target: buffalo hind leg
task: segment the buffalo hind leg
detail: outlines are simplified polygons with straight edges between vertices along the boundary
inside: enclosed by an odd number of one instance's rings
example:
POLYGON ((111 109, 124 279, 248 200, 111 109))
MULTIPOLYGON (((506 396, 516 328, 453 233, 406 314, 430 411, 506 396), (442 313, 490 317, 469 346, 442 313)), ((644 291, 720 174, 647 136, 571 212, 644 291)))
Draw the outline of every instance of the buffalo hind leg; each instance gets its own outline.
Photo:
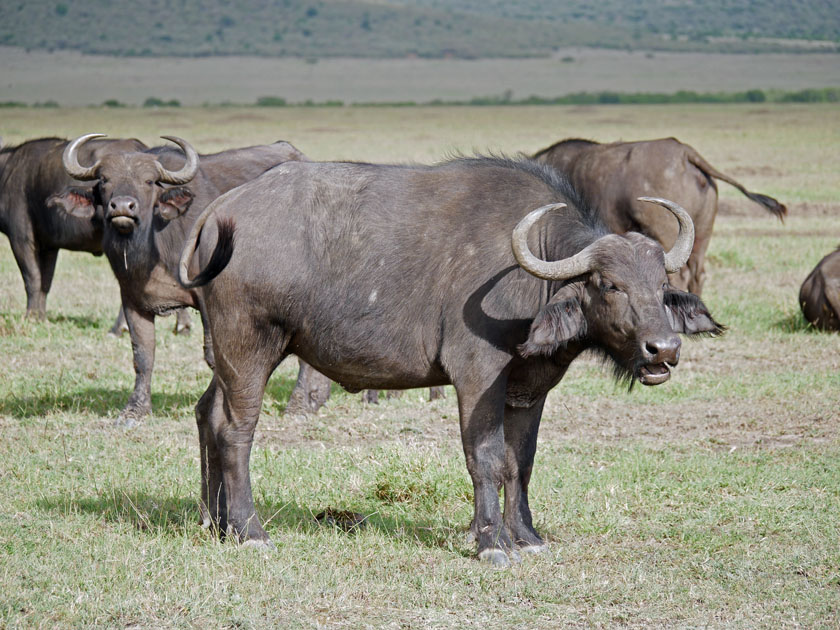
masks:
POLYGON ((545 397, 544 395, 531 407, 526 408, 506 406, 504 422, 505 456, 504 487, 504 498, 505 502, 504 517, 505 526, 513 542, 525 553, 539 553, 548 549, 533 526, 528 500, 528 488, 536 450, 537 438, 545 397))
POLYGON ((190 335, 192 331, 192 318, 188 307, 183 307, 175 310, 175 324, 173 332, 176 335, 190 335))
POLYGON ((210 419, 212 415, 221 413, 222 397, 214 375, 208 388, 202 396, 196 406, 195 411, 199 440, 201 475, 201 497, 200 510, 202 527, 209 528, 215 524, 221 528, 222 524, 226 527, 227 504, 222 479, 222 469, 218 451, 213 433, 210 429, 210 419))
POLYGON ((214 377, 197 410, 201 448, 208 454, 203 462, 211 472, 202 479, 207 490, 205 507, 212 520, 216 521, 220 531, 225 537, 244 544, 271 546, 270 541, 257 516, 251 486, 249 463, 255 429, 258 421, 267 380, 284 356, 284 350, 288 341, 283 338, 282 331, 271 331, 269 338, 283 340, 273 347, 265 344, 262 336, 246 330, 218 332, 226 339, 214 339, 216 365, 214 377))
POLYGON ((285 413, 292 415, 303 415, 314 413, 324 405, 330 396, 331 380, 316 370, 303 360, 299 358, 299 370, 296 384, 286 406, 285 413))
POLYGON ((511 561, 518 562, 519 557, 502 521, 498 493, 504 481, 505 463, 504 414, 504 385, 498 382, 505 377, 499 375, 493 384, 483 389, 463 388, 456 384, 461 422, 461 434, 467 468, 474 486, 474 516, 471 526, 471 532, 477 542, 477 553, 480 560, 499 566, 509 566, 511 561))

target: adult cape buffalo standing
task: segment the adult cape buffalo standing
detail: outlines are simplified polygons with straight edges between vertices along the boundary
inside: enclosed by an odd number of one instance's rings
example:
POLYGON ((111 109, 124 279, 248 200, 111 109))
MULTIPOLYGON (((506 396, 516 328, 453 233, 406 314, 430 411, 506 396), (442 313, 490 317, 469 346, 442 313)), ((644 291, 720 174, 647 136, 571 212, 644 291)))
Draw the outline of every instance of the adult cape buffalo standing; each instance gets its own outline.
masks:
POLYGON ((639 202, 637 198, 644 195, 654 195, 674 200, 686 209, 693 220, 696 235, 693 250, 686 265, 669 279, 674 286, 700 295, 705 280, 704 261, 718 208, 718 195, 715 179, 727 182, 782 220, 787 208, 771 197, 750 192, 737 181, 715 169, 692 147, 672 138, 658 140, 604 144, 582 139, 566 139, 536 153, 533 158, 545 163, 567 175, 574 186, 589 203, 603 213, 606 224, 614 232, 638 231, 657 240, 666 248, 670 248, 676 240, 678 228, 675 220, 647 204, 639 202))
MULTIPOLYGON (((49 205, 47 201, 51 196, 78 182, 66 173, 62 164, 62 154, 69 141, 59 138, 43 138, 0 149, 0 231, 7 235, 23 279, 27 296, 26 316, 43 320, 46 316, 46 299, 52 283, 59 249, 84 251, 99 255, 103 254, 102 243, 103 229, 101 216, 94 215, 82 217, 71 216, 49 205)), ((111 139, 91 141, 80 151, 80 159, 90 162, 100 160, 106 154, 145 150, 146 146, 137 139, 111 139)), ((123 320, 122 313, 111 330, 117 334, 123 320)))
POLYGON ((666 381, 679 356, 680 341, 675 332, 716 334, 722 330, 696 296, 669 288, 665 272, 678 269, 690 253, 693 230, 688 215, 669 201, 657 200, 680 218, 682 234, 668 255, 657 242, 637 233, 612 235, 557 172, 535 162, 488 158, 461 158, 433 167, 329 163, 287 163, 217 199, 194 225, 181 258, 180 279, 185 287, 202 289, 217 365, 210 385, 196 406, 201 458, 203 511, 227 536, 256 544, 269 542, 255 512, 249 473, 249 456, 266 380, 286 355, 294 353, 352 392, 366 388, 397 389, 452 384, 457 392, 464 453, 474 487, 475 511, 471 527, 481 559, 504 566, 521 551, 542 551, 545 543, 533 527, 527 494, 545 394, 560 380, 573 359, 587 349, 611 358, 620 377, 652 385, 666 381), (497 492, 503 485, 505 494, 503 517, 497 492), (539 221, 547 206, 560 209, 539 221), (512 236, 518 221, 536 207, 512 236))
MULTIPOLYGON (((75 139, 63 152, 63 167, 76 179, 96 182, 93 186, 69 188, 52 200, 70 214, 83 217, 94 215, 98 206, 104 211, 103 249, 118 280, 131 338, 136 377, 134 389, 117 422, 130 427, 151 411, 150 385, 155 353, 155 316, 183 306, 202 309, 196 292, 184 290, 176 280, 178 261, 185 237, 195 219, 208 204, 222 193, 257 176, 272 167, 288 160, 307 159, 295 147, 284 141, 201 156, 183 139, 167 136, 163 137, 177 144, 183 152, 161 149, 146 152, 132 151, 106 155, 84 167, 80 162, 80 147, 102 134, 88 134, 75 139)), ((205 357, 209 365, 214 366, 208 329, 205 325, 205 357)))
POLYGON ((806 319, 817 328, 826 331, 840 331, 840 247, 823 258, 806 278, 800 289, 799 300, 802 311, 806 319))

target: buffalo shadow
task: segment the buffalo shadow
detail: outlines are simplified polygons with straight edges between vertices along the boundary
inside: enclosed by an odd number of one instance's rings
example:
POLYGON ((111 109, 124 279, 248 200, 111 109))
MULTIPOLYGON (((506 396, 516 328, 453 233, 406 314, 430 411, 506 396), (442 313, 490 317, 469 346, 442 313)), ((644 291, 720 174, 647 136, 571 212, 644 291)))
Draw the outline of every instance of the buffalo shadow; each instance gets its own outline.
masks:
MULTIPOLYGON (((62 517, 74 513, 96 516, 106 522, 129 526, 140 534, 153 538, 162 535, 172 537, 191 536, 205 531, 200 524, 199 498, 178 496, 163 497, 143 491, 128 491, 118 488, 103 488, 97 497, 71 497, 63 495, 41 498, 33 503, 41 510, 53 512, 62 517)), ((365 523, 363 528, 346 531, 335 525, 317 521, 315 516, 329 507, 325 504, 315 506, 301 505, 278 498, 255 503, 264 527, 272 538, 281 540, 286 533, 301 533, 312 535, 325 530, 334 530, 341 535, 354 536, 360 531, 372 530, 393 539, 403 542, 417 541, 428 549, 444 549, 467 558, 473 557, 474 551, 469 544, 453 543, 453 539, 466 541, 466 522, 463 531, 453 532, 452 528, 404 517, 381 516, 378 512, 364 513, 365 523)), ((217 530, 207 530, 208 539, 224 540, 217 530)), ((344 506, 336 509, 352 509, 353 506, 344 506)))

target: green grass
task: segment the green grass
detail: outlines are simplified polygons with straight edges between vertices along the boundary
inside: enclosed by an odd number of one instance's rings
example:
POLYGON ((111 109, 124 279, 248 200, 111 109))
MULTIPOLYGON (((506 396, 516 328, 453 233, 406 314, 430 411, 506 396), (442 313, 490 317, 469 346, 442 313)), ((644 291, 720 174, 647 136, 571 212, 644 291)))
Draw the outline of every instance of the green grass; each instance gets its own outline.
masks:
POLYGON ((280 120, 237 109, 183 109, 163 115, 143 111, 27 110, 3 112, 0 134, 12 141, 54 133, 70 136, 94 130, 144 139, 175 131, 204 151, 284 137, 315 158, 434 161, 447 151, 491 148, 534 151, 564 136, 581 135, 603 140, 677 135, 751 189, 778 196, 792 212, 783 226, 724 185, 703 299, 730 331, 721 338, 686 342, 670 383, 654 388, 616 386, 597 360, 582 358, 548 397, 532 483, 531 502, 538 528, 551 544, 549 553, 500 572, 478 563, 466 535, 472 513, 472 491, 460 448, 455 395, 428 404, 420 389, 370 407, 335 386, 329 405, 312 419, 282 416, 297 368, 284 363, 269 382, 250 466, 257 508, 277 548, 269 553, 223 543, 198 525, 199 465, 193 406, 211 378, 201 359, 200 323, 190 339, 172 336, 172 317, 159 324, 152 418, 133 431, 110 426, 129 394, 133 378, 129 341, 105 336, 116 312, 118 291, 104 260, 62 251, 45 323, 25 321, 22 283, 8 247, 0 247, 0 481, 5 495, 0 512, 0 628, 148 627, 301 628, 554 628, 836 628, 840 612, 840 335, 818 334, 803 324, 796 302, 799 284, 817 261, 840 241, 836 218, 839 118, 836 108, 790 105, 593 108, 486 108, 309 110, 286 107, 280 120), (368 525, 352 534, 316 521, 315 515, 328 508, 361 513, 368 525))

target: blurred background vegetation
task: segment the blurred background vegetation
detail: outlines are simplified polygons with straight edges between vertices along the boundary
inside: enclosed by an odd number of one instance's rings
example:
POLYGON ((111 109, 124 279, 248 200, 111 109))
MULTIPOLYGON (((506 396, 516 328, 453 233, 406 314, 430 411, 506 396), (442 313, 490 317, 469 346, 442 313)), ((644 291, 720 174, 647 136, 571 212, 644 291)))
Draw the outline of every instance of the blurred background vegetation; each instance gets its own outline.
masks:
POLYGON ((628 49, 717 52, 837 51, 840 47, 840 11, 836 0, 787 1, 783 0, 605 0, 599 1, 497 0, 158 0, 130 3, 101 0, 4 0, 0 5, 0 44, 36 50, 76 50, 87 53, 127 56, 193 56, 234 55, 391 58, 395 57, 464 58, 549 56, 557 47, 588 46, 628 49))

